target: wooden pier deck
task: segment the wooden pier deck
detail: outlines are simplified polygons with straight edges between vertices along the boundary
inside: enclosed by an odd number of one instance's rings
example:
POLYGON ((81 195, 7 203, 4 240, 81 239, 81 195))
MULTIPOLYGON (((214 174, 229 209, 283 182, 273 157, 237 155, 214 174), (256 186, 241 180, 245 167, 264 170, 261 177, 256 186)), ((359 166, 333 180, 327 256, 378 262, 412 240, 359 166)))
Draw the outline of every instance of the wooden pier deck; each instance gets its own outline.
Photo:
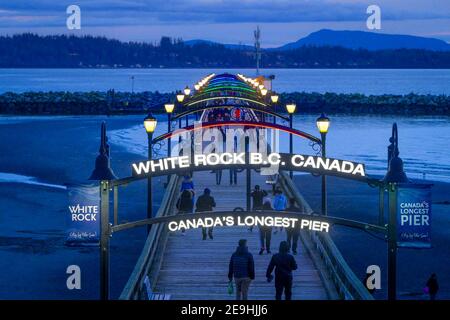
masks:
MULTIPOLYGON (((265 275, 271 256, 266 253, 258 255, 260 249, 258 227, 254 228, 252 233, 243 227, 226 227, 214 229, 214 239, 202 240, 201 229, 188 230, 184 236, 179 232, 170 234, 164 253, 162 263, 157 277, 155 291, 172 295, 171 299, 183 300, 187 299, 198 300, 206 299, 211 300, 225 300, 234 299, 234 295, 228 295, 227 291, 229 258, 236 248, 239 240, 243 238, 247 239, 249 250, 254 255, 256 278, 250 285, 249 299, 275 299, 274 283, 267 283, 265 275)), ((215 174, 208 172, 199 172, 194 174, 194 180, 197 198, 202 193, 204 188, 210 188, 217 204, 216 210, 230 211, 237 207, 246 208, 245 171, 238 174, 238 185, 229 185, 229 171, 224 169, 221 185, 215 185, 215 174)), ((299 239, 298 255, 294 256, 299 267, 294 273, 293 299, 307 300, 312 299, 328 299, 327 293, 317 270, 307 252, 299 239)), ((272 253, 278 252, 279 243, 286 239, 286 231, 278 232, 272 235, 272 253)), ((270 186, 265 183, 266 177, 252 171, 252 186, 258 184, 263 188, 269 190, 270 186)))

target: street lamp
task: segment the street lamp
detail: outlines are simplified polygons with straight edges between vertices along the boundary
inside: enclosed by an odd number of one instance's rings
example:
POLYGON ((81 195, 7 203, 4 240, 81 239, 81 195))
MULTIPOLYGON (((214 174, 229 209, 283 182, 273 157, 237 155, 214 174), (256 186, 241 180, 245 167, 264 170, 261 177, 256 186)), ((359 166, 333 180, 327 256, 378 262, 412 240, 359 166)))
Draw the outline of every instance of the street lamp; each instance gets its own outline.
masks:
POLYGON ((271 100, 273 104, 274 102, 274 104, 278 102, 279 100, 279 96, 277 95, 271 95, 271 100))
POLYGON ((199 84, 195 84, 194 87, 194 88, 197 92, 200 88, 200 85, 199 84))
MULTIPOLYGON (((291 130, 293 127, 293 114, 295 113, 296 109, 296 104, 294 103, 288 103, 290 104, 286 104, 286 109, 289 115, 289 124, 291 130)), ((293 150, 293 136, 291 132, 289 135, 289 152, 292 156, 293 150)), ((291 181, 293 178, 293 172, 291 169, 290 174, 291 181)))
POLYGON ((263 88, 261 89, 261 93, 263 96, 267 96, 266 95, 268 91, 267 89, 263 88))
MULTIPOLYGON (((144 126, 147 133, 148 139, 148 160, 150 161, 152 158, 152 137, 156 127, 157 123, 157 119, 150 113, 149 114, 144 120, 144 126)), ((152 180, 150 176, 149 176, 147 180, 148 184, 147 189, 147 217, 148 219, 152 218, 152 180)), ((146 231, 150 232, 150 225, 149 224, 146 231)))
POLYGON ((187 85, 186 88, 184 90, 184 94, 187 96, 189 96, 191 92, 191 90, 187 85))
MULTIPOLYGON (((321 135, 321 152, 322 158, 326 158, 326 135, 328 131, 330 123, 330 118, 326 117, 324 113, 323 112, 319 118, 317 118, 316 123, 319 131, 321 135)), ((322 175, 322 215, 327 215, 327 201, 326 180, 326 175, 322 175)))
MULTIPOLYGON (((165 110, 168 116, 168 132, 172 131, 171 130, 171 114, 173 113, 175 106, 176 105, 169 103, 171 104, 165 104, 165 110)), ((171 140, 169 137, 168 142, 168 157, 172 156, 171 155, 171 140)))
POLYGON ((176 95, 177 101, 180 103, 182 103, 184 100, 185 99, 185 95, 181 93, 180 93, 176 95))

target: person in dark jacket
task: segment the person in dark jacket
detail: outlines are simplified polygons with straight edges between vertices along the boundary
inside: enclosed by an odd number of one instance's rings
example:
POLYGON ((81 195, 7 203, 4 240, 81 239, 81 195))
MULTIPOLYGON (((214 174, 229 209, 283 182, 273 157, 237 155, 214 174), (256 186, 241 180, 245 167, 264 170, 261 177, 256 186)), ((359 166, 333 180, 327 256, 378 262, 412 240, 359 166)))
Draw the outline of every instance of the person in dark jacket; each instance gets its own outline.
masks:
POLYGON ((266 195, 267 197, 267 192, 263 190, 261 190, 259 185, 255 185, 254 189, 251 193, 251 196, 253 200, 253 210, 261 210, 263 205, 263 200, 266 195))
MULTIPOLYGON (((216 205, 214 198, 210 195, 211 192, 209 188, 205 188, 204 191, 203 195, 202 195, 197 199, 196 206, 196 212, 211 212, 216 205)), ((211 227, 207 230, 206 228, 202 228, 203 241, 204 240, 206 240, 207 236, 207 232, 208 230, 208 235, 210 239, 213 239, 213 227, 211 227)))
MULTIPOLYGON (((178 210, 178 214, 185 214, 192 213, 193 209, 193 200, 192 202, 193 196, 193 192, 190 190, 185 189, 181 194, 177 201, 176 206, 178 210)), ((185 229, 181 229, 183 236, 185 233, 185 229)))
POLYGON ((286 300, 291 300, 292 294, 292 286, 293 278, 292 271, 297 269, 297 264, 293 256, 288 253, 289 249, 289 244, 285 241, 281 241, 279 249, 279 253, 273 255, 266 272, 267 281, 270 282, 273 278, 272 273, 275 268, 275 278, 276 300, 281 300, 282 295, 284 290, 286 300))
MULTIPOLYGON (((292 248, 292 251, 295 256, 297 253, 299 234, 300 236, 300 228, 298 220, 293 227, 289 228, 286 229, 287 233, 287 240, 289 247, 289 248, 292 248)), ((301 212, 301 209, 296 206, 296 201, 294 198, 290 198, 289 201, 290 204, 286 211, 293 212, 301 212)))
POLYGON ((254 262, 253 255, 248 251, 247 242, 246 238, 239 240, 239 245, 236 250, 232 255, 229 264, 229 268, 228 277, 230 281, 235 280, 236 290, 236 300, 247 300, 248 296, 248 290, 252 280, 254 280, 255 276, 254 262))
MULTIPOLYGON (((269 255, 271 252, 270 247, 271 245, 272 227, 268 226, 259 226, 260 238, 261 249, 260 250, 259 255, 263 255, 265 249, 266 250, 269 255)), ((272 209, 270 198, 266 199, 263 205, 262 209, 265 210, 271 211, 272 209)))
POLYGON ((434 300, 436 299, 436 295, 439 289, 439 287, 436 274, 434 273, 433 273, 428 280, 426 284, 426 286, 428 289, 428 293, 430 297, 430 300, 434 300))
MULTIPOLYGON (((266 195, 267 197, 267 193, 265 190, 261 190, 259 185, 255 185, 254 189, 251 193, 250 196, 252 197, 253 201, 253 210, 262 210, 263 204, 263 200, 266 195)), ((249 232, 253 230, 253 226, 252 226, 248 228, 249 232)))

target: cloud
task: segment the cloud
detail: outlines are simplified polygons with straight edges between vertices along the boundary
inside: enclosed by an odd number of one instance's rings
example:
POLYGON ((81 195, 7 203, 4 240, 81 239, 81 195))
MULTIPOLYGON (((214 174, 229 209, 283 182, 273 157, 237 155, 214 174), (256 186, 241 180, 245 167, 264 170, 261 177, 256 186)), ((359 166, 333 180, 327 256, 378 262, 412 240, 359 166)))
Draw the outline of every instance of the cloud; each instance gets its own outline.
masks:
POLYGON ((440 39, 450 40, 450 1, 435 0, 209 0, 33 0, 0 0, 0 34, 8 34, 20 32, 33 32, 46 34, 57 33, 72 33, 66 29, 66 8, 73 3, 81 7, 82 27, 76 34, 86 34, 103 35, 123 40, 156 41, 163 35, 188 39, 202 38, 227 43, 252 43, 252 33, 257 23, 263 28, 263 40, 265 46, 276 46, 291 41, 295 41, 300 37, 323 28, 338 29, 367 30, 365 22, 367 18, 366 9, 371 3, 381 6, 382 24, 382 32, 421 35, 427 36, 434 35, 440 39))
MULTIPOLYGON (((277 23, 327 21, 358 21, 366 19, 366 7, 375 2, 382 8, 382 18, 396 20, 450 18, 450 3, 446 1, 428 0, 400 0, 396 1, 388 0, 292 0, 128 0, 63 0, 59 1, 49 0, 0 0, 0 9, 11 13, 16 16, 40 16, 48 18, 40 20, 41 26, 55 26, 67 17, 65 10, 68 5, 75 4, 80 5, 85 25, 95 26, 122 25, 171 24, 204 23, 277 23)), ((0 14, 0 26, 36 26, 37 20, 20 20, 9 19, 0 14)))

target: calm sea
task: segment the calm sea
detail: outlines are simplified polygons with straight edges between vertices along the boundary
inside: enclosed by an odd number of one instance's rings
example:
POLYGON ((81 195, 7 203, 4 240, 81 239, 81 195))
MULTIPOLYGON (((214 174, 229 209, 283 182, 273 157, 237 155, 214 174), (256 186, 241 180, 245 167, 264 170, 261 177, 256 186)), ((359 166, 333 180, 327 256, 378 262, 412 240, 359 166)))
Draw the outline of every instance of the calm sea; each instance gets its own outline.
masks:
MULTIPOLYGON (((182 89, 187 85, 191 86, 201 78, 210 73, 242 73, 249 76, 254 76, 256 72, 252 69, 228 69, 224 70, 216 69, 0 69, 0 93, 10 91, 14 92, 35 91, 105 91, 109 89, 114 89, 118 91, 151 91, 170 92, 182 89)), ((291 92, 296 91, 315 92, 358 93, 379 95, 380 94, 407 94, 411 92, 421 94, 445 94, 450 95, 450 70, 432 70, 408 69, 404 70, 390 69, 266 69, 261 72, 265 76, 274 75, 273 89, 279 92, 291 92)))

